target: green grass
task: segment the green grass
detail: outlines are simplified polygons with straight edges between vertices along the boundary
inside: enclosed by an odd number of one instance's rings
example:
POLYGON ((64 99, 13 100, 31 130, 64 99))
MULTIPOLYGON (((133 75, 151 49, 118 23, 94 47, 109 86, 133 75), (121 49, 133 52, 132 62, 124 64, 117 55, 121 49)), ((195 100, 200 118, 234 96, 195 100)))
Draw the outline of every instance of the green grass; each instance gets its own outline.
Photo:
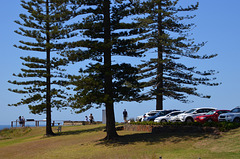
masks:
MULTIPOLYGON (((103 132, 104 128, 104 125, 85 125, 83 126, 64 126, 62 129, 62 133, 53 137, 44 137, 45 128, 40 127, 38 128, 14 129, 6 130, 0 132, 0 158, 3 159, 53 159, 97 159, 95 158, 104 159, 159 159, 160 155, 164 159, 199 159, 197 158, 206 159, 240 159, 240 128, 221 133, 220 135, 214 135, 197 133, 191 134, 178 133, 158 134, 153 134, 145 132, 122 131, 118 131, 118 133, 121 137, 115 141, 109 142, 102 140, 105 136, 107 132, 103 132)), ((52 128, 56 132, 57 128, 52 128)))

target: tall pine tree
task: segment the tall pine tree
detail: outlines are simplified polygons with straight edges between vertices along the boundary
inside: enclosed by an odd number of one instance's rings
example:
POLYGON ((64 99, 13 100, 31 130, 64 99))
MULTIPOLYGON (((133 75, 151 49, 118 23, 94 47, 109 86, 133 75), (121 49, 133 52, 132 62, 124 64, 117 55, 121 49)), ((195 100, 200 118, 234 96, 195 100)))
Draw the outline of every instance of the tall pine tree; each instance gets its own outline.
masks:
POLYGON ((51 108, 55 107, 58 109, 67 106, 66 101, 68 95, 64 89, 63 89, 67 82, 65 75, 63 74, 64 68, 62 67, 68 65, 68 60, 56 54, 56 52, 60 51, 68 46, 66 40, 76 35, 72 29, 68 26, 64 24, 72 18, 72 9, 67 4, 69 0, 28 0, 30 1, 21 0, 21 6, 29 13, 25 14, 20 14, 21 21, 14 21, 21 26, 18 31, 14 31, 18 34, 25 37, 25 41, 20 41, 21 45, 14 45, 18 48, 27 51, 31 51, 31 54, 38 51, 39 55, 22 57, 24 68, 21 69, 22 73, 14 74, 14 76, 18 77, 23 79, 21 80, 8 81, 13 84, 18 85, 19 89, 8 89, 11 91, 16 93, 25 94, 24 98, 19 102, 15 104, 8 104, 11 106, 27 105, 33 114, 37 114, 46 113, 46 135, 54 135, 51 126, 51 108))
POLYGON ((204 55, 202 56, 198 54, 199 49, 206 43, 197 44, 193 39, 191 39, 190 32, 195 25, 186 21, 191 20, 196 16, 187 14, 198 9, 198 4, 185 7, 186 8, 179 6, 179 0, 147 0, 145 1, 135 0, 135 12, 141 16, 137 19, 140 24, 138 27, 144 29, 145 33, 140 35, 139 40, 145 41, 145 45, 143 48, 147 50, 146 53, 148 55, 154 52, 155 57, 150 59, 139 65, 140 72, 142 73, 142 79, 145 79, 143 83, 144 87, 153 87, 147 94, 150 97, 146 99, 156 99, 156 109, 159 110, 163 109, 163 103, 164 97, 175 99, 183 102, 187 102, 188 95, 194 95, 199 97, 208 98, 210 97, 197 92, 197 87, 195 86, 201 85, 214 86, 219 84, 212 82, 215 78, 210 77, 215 74, 215 70, 203 71, 198 71, 195 66, 188 66, 181 61, 181 59, 188 59, 188 61, 192 59, 211 59, 217 55, 204 55))
POLYGON ((131 14, 131 3, 128 1, 121 1, 98 0, 94 1, 90 0, 86 0, 82 1, 76 1, 76 4, 80 6, 77 13, 82 20, 78 24, 74 24, 76 28, 80 29, 82 35, 80 40, 72 46, 69 46, 69 51, 67 55, 74 62, 87 60, 91 59, 91 63, 87 64, 86 68, 80 69, 80 75, 71 77, 76 93, 70 99, 72 108, 78 112, 82 112, 94 107, 98 108, 105 105, 106 111, 106 126, 107 134, 106 139, 112 139, 118 136, 115 129, 114 104, 116 102, 132 100, 139 97, 140 90, 138 87, 137 75, 138 71, 136 67, 126 62, 120 62, 124 60, 123 56, 132 57, 137 57, 141 56, 142 52, 139 48, 141 48, 141 43, 135 43, 138 41, 133 37, 142 31, 138 29, 132 29, 137 24, 130 22, 126 24, 123 20, 131 14), (121 60, 118 61, 119 57, 121 60), (118 57, 113 59, 113 57, 118 57))

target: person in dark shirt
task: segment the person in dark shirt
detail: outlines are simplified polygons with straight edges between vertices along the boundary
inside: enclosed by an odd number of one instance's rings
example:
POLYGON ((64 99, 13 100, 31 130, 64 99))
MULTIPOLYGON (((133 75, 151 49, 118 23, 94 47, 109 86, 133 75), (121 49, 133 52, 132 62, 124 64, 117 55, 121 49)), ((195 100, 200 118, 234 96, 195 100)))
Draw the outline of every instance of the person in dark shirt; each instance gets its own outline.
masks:
POLYGON ((93 115, 91 114, 90 113, 89 118, 90 124, 92 124, 94 119, 93 115))
POLYGON ((124 109, 123 114, 123 118, 125 123, 127 123, 127 120, 128 114, 126 110, 127 109, 124 109))

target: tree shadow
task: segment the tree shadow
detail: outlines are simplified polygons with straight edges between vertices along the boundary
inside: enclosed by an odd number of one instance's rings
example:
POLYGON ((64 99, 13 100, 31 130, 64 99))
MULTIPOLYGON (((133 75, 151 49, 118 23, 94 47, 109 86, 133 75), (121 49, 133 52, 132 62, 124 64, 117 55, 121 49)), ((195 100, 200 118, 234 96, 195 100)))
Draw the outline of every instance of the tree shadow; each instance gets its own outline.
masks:
MULTIPOLYGON (((115 146, 122 146, 132 144, 136 144, 139 142, 143 142, 147 145, 151 145, 156 144, 160 142, 165 142, 178 143, 180 142, 194 139, 201 140, 209 138, 215 138, 213 139, 219 138, 222 136, 219 134, 199 133, 180 132, 164 133, 158 133, 160 134, 153 133, 149 133, 143 132, 145 133, 138 133, 120 136, 112 140, 109 140, 101 139, 97 141, 96 145, 115 146)), ((90 129, 76 130, 61 132, 57 133, 56 135, 62 136, 63 135, 78 135, 84 133, 97 132, 106 130, 106 126, 101 126, 94 128, 90 129)))
POLYGON ((159 134, 147 133, 140 133, 127 135, 121 136, 118 137, 113 140, 107 141, 103 139, 98 143, 97 144, 97 145, 116 146, 121 146, 126 145, 133 144, 133 145, 139 142, 143 142, 147 144, 145 145, 151 145, 156 144, 160 142, 165 142, 178 143, 182 141, 192 140, 193 138, 198 140, 202 140, 208 138, 220 138, 221 136, 216 134, 212 135, 213 134, 199 133, 179 133, 173 132, 175 133, 163 133, 159 134))

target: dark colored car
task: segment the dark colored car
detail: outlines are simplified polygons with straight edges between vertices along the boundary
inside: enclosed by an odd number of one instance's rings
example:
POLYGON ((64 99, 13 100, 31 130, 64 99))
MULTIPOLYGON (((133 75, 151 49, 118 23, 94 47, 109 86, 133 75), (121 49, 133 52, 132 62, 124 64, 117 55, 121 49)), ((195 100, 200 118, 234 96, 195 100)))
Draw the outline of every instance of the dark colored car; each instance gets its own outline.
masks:
POLYGON ((221 114, 230 112, 230 110, 214 110, 207 113, 207 114, 195 117, 194 120, 197 122, 203 123, 208 122, 218 122, 218 116, 221 114))
POLYGON ((179 111, 177 110, 164 110, 160 111, 153 116, 150 116, 143 119, 143 121, 154 121, 155 119, 156 118, 162 116, 164 116, 174 111, 179 111))

